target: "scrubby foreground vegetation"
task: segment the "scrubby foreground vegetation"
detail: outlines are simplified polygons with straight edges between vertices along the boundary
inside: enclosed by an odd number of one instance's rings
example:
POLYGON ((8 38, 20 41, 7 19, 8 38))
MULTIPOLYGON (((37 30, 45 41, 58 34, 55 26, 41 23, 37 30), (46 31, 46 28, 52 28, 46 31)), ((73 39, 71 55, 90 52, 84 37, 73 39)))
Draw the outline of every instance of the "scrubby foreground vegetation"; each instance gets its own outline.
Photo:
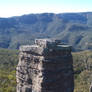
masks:
POLYGON ((18 60, 18 51, 14 50, 0 49, 0 92, 16 92, 16 81, 15 72, 17 71, 15 71, 18 60))
POLYGON ((92 51, 85 51, 81 52, 73 53, 73 59, 74 65, 73 63, 74 67, 75 81, 75 88, 74 92, 89 92, 89 88, 92 81, 92 51))
MULTIPOLYGON (((16 66, 18 62, 18 51, 16 50, 0 49, 0 92, 16 92, 16 75, 15 77, 16 71, 16 66)), ((79 52, 73 53, 74 68, 75 80, 75 88, 74 92, 88 92, 90 84, 92 80, 92 51, 82 51, 84 52, 79 52)))

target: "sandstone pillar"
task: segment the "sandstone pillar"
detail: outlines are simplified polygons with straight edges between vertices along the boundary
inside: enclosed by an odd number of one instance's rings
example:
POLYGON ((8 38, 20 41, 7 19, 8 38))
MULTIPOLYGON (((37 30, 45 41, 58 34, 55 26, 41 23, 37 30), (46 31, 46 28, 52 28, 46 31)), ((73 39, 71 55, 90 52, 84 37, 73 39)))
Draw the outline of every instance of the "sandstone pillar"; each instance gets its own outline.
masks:
POLYGON ((73 69, 73 62, 71 52, 71 46, 66 45, 62 45, 59 40, 53 40, 55 41, 48 39, 38 39, 35 41, 35 45, 29 45, 21 46, 20 48, 19 61, 18 65, 16 69, 17 70, 16 72, 17 88, 17 92, 73 92, 74 86, 73 69))

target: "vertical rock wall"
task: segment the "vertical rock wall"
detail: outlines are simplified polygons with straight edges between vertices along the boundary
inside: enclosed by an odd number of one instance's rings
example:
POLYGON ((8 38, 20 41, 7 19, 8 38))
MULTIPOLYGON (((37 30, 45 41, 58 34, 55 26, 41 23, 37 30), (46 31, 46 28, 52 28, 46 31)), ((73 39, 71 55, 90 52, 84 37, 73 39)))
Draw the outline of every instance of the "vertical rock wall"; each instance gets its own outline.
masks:
POLYGON ((71 52, 71 47, 66 45, 62 45, 59 40, 54 41, 47 39, 38 39, 35 41, 35 45, 31 45, 21 46, 20 48, 19 61, 18 65, 16 69, 17 70, 16 72, 17 88, 17 92, 73 92, 74 86, 73 68, 73 62, 71 52))

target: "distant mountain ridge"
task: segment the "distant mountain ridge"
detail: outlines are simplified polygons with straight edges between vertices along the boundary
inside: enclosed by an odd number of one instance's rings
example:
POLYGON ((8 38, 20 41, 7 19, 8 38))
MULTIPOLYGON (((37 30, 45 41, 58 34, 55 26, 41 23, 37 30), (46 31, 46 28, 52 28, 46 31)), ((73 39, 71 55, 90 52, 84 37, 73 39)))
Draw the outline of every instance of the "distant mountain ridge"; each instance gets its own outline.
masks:
POLYGON ((82 13, 62 13, 58 14, 50 13, 34 14, 30 14, 21 16, 6 18, 0 18, 0 47, 3 48, 7 48, 14 49, 19 48, 20 45, 31 44, 32 44, 34 39, 37 38, 54 38, 59 39, 63 42, 71 45, 75 48, 73 49, 79 50, 92 49, 92 46, 90 45, 88 45, 92 43, 92 12, 86 12, 82 13))

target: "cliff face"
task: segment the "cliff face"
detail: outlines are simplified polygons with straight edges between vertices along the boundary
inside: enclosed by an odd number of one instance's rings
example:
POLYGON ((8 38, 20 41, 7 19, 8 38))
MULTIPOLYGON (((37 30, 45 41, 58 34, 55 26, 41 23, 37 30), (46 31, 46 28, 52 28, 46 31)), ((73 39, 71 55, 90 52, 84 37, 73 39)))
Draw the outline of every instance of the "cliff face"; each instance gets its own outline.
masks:
POLYGON ((74 86, 73 68, 73 62, 71 52, 71 47, 66 45, 62 45, 59 40, 53 40, 55 41, 48 39, 39 39, 35 40, 35 45, 31 45, 23 46, 20 47, 19 62, 16 70, 17 70, 16 74, 17 84, 17 92, 73 92, 74 86))

